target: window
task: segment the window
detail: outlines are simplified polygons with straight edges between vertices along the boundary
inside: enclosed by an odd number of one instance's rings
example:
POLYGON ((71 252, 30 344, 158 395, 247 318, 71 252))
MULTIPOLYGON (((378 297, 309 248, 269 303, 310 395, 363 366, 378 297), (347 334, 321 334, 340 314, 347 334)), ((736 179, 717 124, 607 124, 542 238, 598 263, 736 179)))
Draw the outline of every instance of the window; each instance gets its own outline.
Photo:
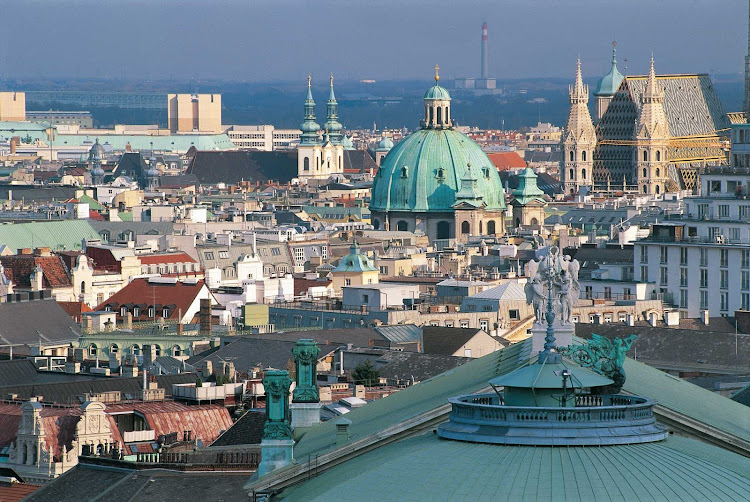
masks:
POLYGON ((163 319, 164 317, 165 319, 169 317, 170 311, 168 308, 163 308, 162 315, 163 319))
POLYGON ((204 258, 207 260, 214 260, 214 253, 209 251, 205 251, 207 252, 204 252, 204 258))
POLYGON ((720 310, 723 311, 727 311, 728 309, 728 293, 724 292, 723 291, 720 295, 720 310))
POLYGON ((710 216, 709 204, 697 204, 697 215, 698 219, 708 219, 710 216))
POLYGON ((611 287, 605 287, 604 290, 604 295, 605 299, 610 300, 612 299, 612 292, 611 287))
POLYGON ((445 320, 445 326, 448 327, 454 327, 455 322, 451 320, 447 320, 446 322, 445 320))
POLYGON ((305 157, 304 160, 304 169, 305 171, 309 171, 310 167, 309 157, 305 157))
MULTIPOLYGON (((658 149, 656 152, 656 160, 658 161, 662 160, 661 159, 660 151, 658 149)), ((658 170, 657 168, 657 176, 659 175, 658 170)))
POLYGON ((709 227, 708 229, 708 233, 709 239, 714 240, 716 240, 721 237, 722 232, 720 227, 709 227))
POLYGON ((748 293, 742 293, 741 296, 741 309, 744 310, 750 310, 750 294, 748 293))
POLYGON ((138 317, 140 317, 141 312, 139 307, 134 307, 133 312, 133 316, 137 318, 138 317))
POLYGON ((665 265, 668 261, 668 248, 665 246, 661 246, 660 249, 660 263, 665 265))
POLYGON ((741 289, 744 290, 750 290, 750 272, 745 270, 744 269, 741 273, 741 289))
POLYGON ((155 317, 155 311, 154 307, 149 307, 148 312, 148 317, 152 317, 151 318, 155 317))
POLYGON ((125 317, 127 315, 128 311, 127 307, 123 306, 120 309, 120 315, 121 317, 125 317))
POLYGON ((680 300, 679 307, 685 309, 683 308, 687 308, 688 296, 688 291, 684 289, 680 289, 680 300))
MULTIPOLYGON (((648 153, 647 151, 643 151, 643 162, 648 161, 648 153)), ((646 170, 644 167, 644 177, 646 177, 646 170)))
POLYGON ((347 278, 346 280, 345 278, 345 284, 346 286, 350 286, 351 284, 351 279, 347 278))
POLYGON ((488 312, 492 311, 492 306, 490 305, 483 305, 482 310, 483 311, 488 312))
POLYGON ((487 319, 480 319, 479 325, 480 323, 480 329, 486 332, 489 332, 489 320, 487 319))
POLYGON ((688 269, 686 268, 681 268, 680 271, 680 286, 683 287, 687 287, 688 285, 688 269))
POLYGON ((470 305, 467 305, 467 310, 470 311, 476 311, 476 305, 472 304, 468 304, 470 305))
POLYGON ((369 295, 367 294, 363 294, 362 299, 363 303, 368 304, 369 302, 369 295))
POLYGON ((730 227, 729 230, 729 237, 730 241, 735 242, 740 240, 740 229, 736 227, 730 227))
POLYGON ((742 250, 741 257, 741 267, 744 268, 750 268, 750 250, 742 250))
POLYGON ((720 267, 725 268, 728 266, 728 249, 721 249, 720 252, 720 267))
POLYGON ((718 207, 719 217, 722 218, 728 218, 729 216, 729 206, 725 204, 719 204, 718 207))
MULTIPOLYGON (((574 152, 571 150, 569 153, 569 161, 572 162, 574 161, 574 152)), ((572 174, 572 169, 571 172, 571 178, 573 177, 572 174)))
POLYGON ((668 268, 666 267, 660 267, 660 285, 666 286, 668 282, 668 268))
POLYGON ((680 265, 687 265, 688 263, 688 248, 684 247, 680 247, 680 265))
POLYGON ((640 259, 641 263, 648 263, 648 248, 644 246, 642 248, 641 246, 640 259))
POLYGON ((707 309, 708 307, 708 292, 704 290, 700 290, 700 308, 703 309, 707 309))
POLYGON ((641 281, 644 282, 648 282, 648 267, 644 266, 642 266, 641 269, 641 281))
POLYGON ((726 270, 720 270, 720 288, 723 289, 728 289, 728 271, 726 270))
POLYGON ((96 344, 91 344, 89 347, 89 354, 92 356, 96 356, 98 348, 96 344))
POLYGON ((520 311, 517 309, 510 309, 508 312, 509 318, 512 320, 519 320, 520 318, 520 311))
POLYGON ((584 181, 586 178, 586 170, 585 168, 581 170, 581 177, 584 181))
POLYGON ((623 288, 623 299, 627 300, 631 299, 632 295, 632 293, 631 288, 623 288))
POLYGON ((271 254, 274 256, 279 256, 281 255, 281 251, 280 248, 276 247, 272 248, 271 249, 271 254))
POLYGON ((707 269, 700 269, 700 287, 703 288, 707 288, 708 286, 708 273, 707 269))
POLYGON ((743 220, 747 220, 750 219, 750 205, 742 205, 740 206, 739 207, 739 219, 743 220))
POLYGON ((459 323, 461 328, 469 328, 469 320, 460 320, 460 322, 459 323))
POLYGON ((408 224, 406 221, 402 220, 399 220, 397 224, 397 231, 408 231, 408 224))
POLYGON ((461 225, 461 233, 464 234, 469 234, 470 232, 470 225, 468 221, 464 221, 461 225))
POLYGON ((574 171, 575 170, 571 169, 569 171, 569 179, 574 179, 574 171))
POLYGON ((704 267, 708 265, 708 249, 702 248, 700 250, 700 266, 704 266, 704 267))
POLYGON ((387 266, 379 266, 379 274, 383 275, 387 275, 387 266))
POLYGON ((587 159, 587 154, 585 150, 583 150, 582 153, 582 161, 584 161, 584 163, 587 159))
POLYGON ((584 294, 586 299, 592 299, 593 297, 593 290, 592 286, 585 286, 584 294))
POLYGON ((220 250, 218 253, 219 257, 220 258, 224 259, 228 258, 228 251, 224 250, 220 250))

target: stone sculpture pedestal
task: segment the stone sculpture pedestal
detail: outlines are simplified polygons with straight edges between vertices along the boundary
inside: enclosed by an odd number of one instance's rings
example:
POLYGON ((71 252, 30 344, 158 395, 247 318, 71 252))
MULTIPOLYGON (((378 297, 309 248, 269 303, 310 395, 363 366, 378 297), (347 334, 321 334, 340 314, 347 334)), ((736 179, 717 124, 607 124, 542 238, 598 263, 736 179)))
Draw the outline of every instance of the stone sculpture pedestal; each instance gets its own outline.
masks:
POLYGON ((290 439, 277 440, 267 439, 263 439, 261 443, 261 461, 257 470, 257 476, 258 478, 277 469, 291 464, 293 460, 293 451, 294 441, 290 439))
MULTIPOLYGON (((555 343, 557 347, 566 347, 572 344, 572 337, 575 331, 573 323, 566 323, 555 321, 553 325, 555 338, 555 343)), ((545 339, 547 332, 547 323, 537 321, 532 324, 532 348, 531 357, 535 356, 544 349, 545 339)))
POLYGON ((292 402, 291 407, 291 412, 292 420, 291 425, 293 430, 294 430, 300 427, 309 427, 318 423, 320 423, 321 404, 320 402, 306 403, 302 402, 298 403, 292 402))

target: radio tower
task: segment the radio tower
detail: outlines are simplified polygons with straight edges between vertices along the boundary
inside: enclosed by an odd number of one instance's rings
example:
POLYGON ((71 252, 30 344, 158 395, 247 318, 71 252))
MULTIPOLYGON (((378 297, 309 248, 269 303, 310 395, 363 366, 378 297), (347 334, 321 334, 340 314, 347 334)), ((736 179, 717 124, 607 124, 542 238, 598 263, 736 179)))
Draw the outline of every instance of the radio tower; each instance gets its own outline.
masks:
POLYGON ((488 33, 487 24, 485 21, 482 27, 482 32, 481 55, 481 79, 488 79, 488 33))

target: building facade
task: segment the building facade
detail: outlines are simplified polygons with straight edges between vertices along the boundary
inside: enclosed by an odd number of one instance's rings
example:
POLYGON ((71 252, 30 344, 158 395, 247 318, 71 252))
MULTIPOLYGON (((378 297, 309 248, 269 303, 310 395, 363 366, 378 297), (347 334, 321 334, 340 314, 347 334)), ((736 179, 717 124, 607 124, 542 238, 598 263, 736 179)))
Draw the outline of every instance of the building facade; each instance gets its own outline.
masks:
POLYGON ((184 133, 193 132, 217 134, 221 134, 221 94, 168 94, 167 98, 168 122, 170 133, 184 133))

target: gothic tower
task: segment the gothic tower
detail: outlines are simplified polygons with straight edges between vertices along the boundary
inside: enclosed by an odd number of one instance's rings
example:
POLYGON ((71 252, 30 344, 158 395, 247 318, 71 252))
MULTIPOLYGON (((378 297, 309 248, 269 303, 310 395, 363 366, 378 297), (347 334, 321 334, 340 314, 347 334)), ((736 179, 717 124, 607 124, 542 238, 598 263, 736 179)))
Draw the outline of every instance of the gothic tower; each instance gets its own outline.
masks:
POLYGON ((635 151, 636 179, 638 184, 639 192, 645 194, 659 194, 665 191, 668 178, 668 149, 670 134, 666 115, 664 109, 664 92, 657 80, 654 68, 654 61, 652 56, 649 74, 645 90, 641 98, 641 106, 639 115, 636 125, 636 146, 635 151))
POLYGON ((580 57, 577 63, 577 68, 575 84, 569 87, 570 111, 566 127, 563 135, 562 144, 564 159, 561 178, 566 194, 572 194, 577 192, 581 186, 592 185, 593 165, 593 154, 596 144, 596 134, 588 106, 589 95, 588 86, 583 84, 582 79, 580 57))

